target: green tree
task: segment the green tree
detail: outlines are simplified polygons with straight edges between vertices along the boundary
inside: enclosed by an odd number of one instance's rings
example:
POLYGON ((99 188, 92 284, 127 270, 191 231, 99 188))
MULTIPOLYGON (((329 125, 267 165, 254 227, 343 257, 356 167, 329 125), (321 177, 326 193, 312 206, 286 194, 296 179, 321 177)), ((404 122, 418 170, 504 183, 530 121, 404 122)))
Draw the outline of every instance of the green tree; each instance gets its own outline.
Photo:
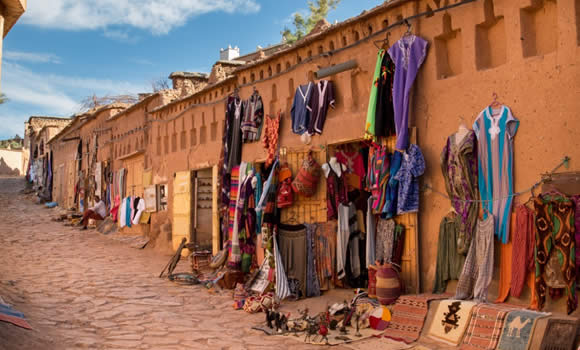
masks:
POLYGON ((0 104, 3 104, 7 102, 8 100, 8 99, 5 94, 1 93, 0 94, 0 104))
POLYGON ((292 43, 307 35, 314 27, 318 21, 325 19, 330 11, 335 9, 341 0, 318 0, 314 1, 308 1, 309 14, 305 17, 299 13, 295 13, 293 19, 294 31, 286 27, 284 29, 281 33, 286 42, 292 43))

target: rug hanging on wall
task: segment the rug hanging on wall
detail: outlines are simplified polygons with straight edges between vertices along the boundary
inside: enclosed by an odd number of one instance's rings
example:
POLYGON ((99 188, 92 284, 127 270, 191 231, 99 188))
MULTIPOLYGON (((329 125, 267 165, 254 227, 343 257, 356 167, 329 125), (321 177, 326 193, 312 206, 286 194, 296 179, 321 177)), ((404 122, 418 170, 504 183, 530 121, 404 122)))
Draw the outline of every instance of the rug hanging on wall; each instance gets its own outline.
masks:
POLYGON ((399 297, 393 306, 391 321, 385 332, 385 337, 398 341, 404 342, 408 344, 416 341, 419 339, 428 311, 428 305, 429 301, 448 298, 450 294, 421 294, 419 295, 404 295, 399 297))
POLYGON ((530 346, 532 337, 537 320, 541 318, 549 315, 549 313, 543 313, 524 310, 516 310, 509 313, 505 320, 498 347, 498 349, 505 350, 527 350, 530 346))
POLYGON ((492 350, 496 349, 504 327, 504 322, 509 312, 516 310, 518 307, 502 304, 479 304, 473 308, 471 318, 463 339, 460 350, 479 350, 483 349, 492 350))
POLYGON ((574 344, 576 339, 578 326, 578 319, 574 318, 550 318, 547 325, 540 348, 540 350, 570 350, 574 349, 574 344))
POLYGON ((437 309, 430 329, 428 333, 429 337, 435 340, 451 345, 456 346, 460 343, 470 321, 471 317, 471 313, 476 304, 475 302, 459 300, 445 300, 440 303, 437 309))

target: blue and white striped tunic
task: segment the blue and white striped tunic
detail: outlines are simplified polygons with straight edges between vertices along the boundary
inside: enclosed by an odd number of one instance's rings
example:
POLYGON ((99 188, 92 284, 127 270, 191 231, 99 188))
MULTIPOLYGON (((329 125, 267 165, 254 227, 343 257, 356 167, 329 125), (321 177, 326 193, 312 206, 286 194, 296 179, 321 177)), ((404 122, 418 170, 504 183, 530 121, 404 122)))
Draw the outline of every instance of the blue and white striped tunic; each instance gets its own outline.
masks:
MULTIPOLYGON (((483 207, 493 214, 495 226, 494 231, 496 236, 505 244, 509 241, 510 215, 513 199, 513 140, 519 125, 519 120, 515 119, 507 106, 503 106, 497 111, 488 106, 479 115, 474 123, 473 128, 478 140, 478 184, 483 207)), ((488 214, 484 212, 484 219, 488 214)))

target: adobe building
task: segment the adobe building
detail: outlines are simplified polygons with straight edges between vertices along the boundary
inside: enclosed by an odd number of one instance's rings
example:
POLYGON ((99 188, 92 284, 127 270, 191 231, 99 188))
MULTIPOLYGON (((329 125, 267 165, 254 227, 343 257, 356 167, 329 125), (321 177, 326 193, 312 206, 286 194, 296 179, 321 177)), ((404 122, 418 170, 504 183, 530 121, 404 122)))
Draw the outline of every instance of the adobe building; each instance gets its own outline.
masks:
POLYGON ((27 0, 0 0, 0 30, 2 34, 0 37, 0 77, 1 75, 1 68, 3 45, 3 40, 14 25, 22 15, 25 11, 27 6, 27 0))
MULTIPOLYGON (((412 89, 410 108, 410 126, 414 139, 423 151, 427 170, 422 178, 421 207, 418 213, 400 218, 407 229, 403 265, 403 276, 409 291, 428 291, 433 287, 439 224, 450 208, 449 200, 441 196, 445 188, 440 166, 440 156, 448 136, 456 132, 461 124, 471 125, 480 112, 492 102, 495 93, 501 103, 507 105, 521 124, 515 140, 514 161, 514 192, 524 191, 537 182, 566 156, 571 158, 569 171, 579 171, 577 160, 580 156, 578 134, 580 127, 576 114, 580 107, 576 92, 580 75, 580 6, 577 1, 486 0, 469 2, 440 11, 445 2, 400 0, 389 2, 336 25, 323 24, 302 40, 269 56, 241 65, 226 78, 192 95, 152 111, 150 153, 154 184, 168 185, 168 212, 152 214, 152 231, 169 222, 173 228, 173 247, 183 237, 194 239, 191 235, 195 232, 198 244, 206 246, 212 236, 214 251, 219 248, 215 209, 212 215, 212 232, 208 232, 209 222, 198 222, 200 216, 207 219, 207 213, 193 214, 196 178, 208 183, 214 191, 211 200, 215 207, 225 99, 237 87, 242 98, 248 98, 256 89, 263 98, 266 116, 283 111, 279 141, 282 156, 289 162, 294 174, 307 151, 314 151, 319 162, 325 162, 339 146, 363 140, 369 97, 378 48, 388 36, 391 46, 408 30, 401 19, 423 14, 410 20, 411 31, 428 41, 427 54, 412 89), (310 145, 305 145, 291 130, 290 110, 296 87, 321 77, 333 81, 337 107, 330 111, 322 135, 313 136, 310 145), (205 229, 191 230, 193 223, 205 229)), ((293 212, 300 222, 325 221, 318 212, 326 207, 325 185, 321 182, 317 195, 309 200, 297 199, 286 218, 293 212)), ((242 161, 260 163, 266 159, 266 151, 259 142, 243 145, 242 161)), ((499 259, 495 258, 494 282, 490 294, 497 293, 499 259)), ((518 197, 517 202, 526 202, 530 193, 518 197)), ((562 310, 562 302, 549 307, 562 310)), ((447 289, 453 292, 455 285, 451 282, 447 289)), ((525 290, 521 300, 530 297, 525 290)))

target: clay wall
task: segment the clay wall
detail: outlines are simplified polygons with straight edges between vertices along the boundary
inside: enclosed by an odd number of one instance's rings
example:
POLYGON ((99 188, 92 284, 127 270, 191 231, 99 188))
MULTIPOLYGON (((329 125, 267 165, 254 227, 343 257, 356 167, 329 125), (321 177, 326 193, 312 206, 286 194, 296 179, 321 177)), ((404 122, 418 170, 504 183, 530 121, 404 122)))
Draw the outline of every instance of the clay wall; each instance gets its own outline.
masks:
POLYGON ((23 160, 23 150, 0 149, 0 175, 20 176, 24 174, 24 171, 22 170, 23 160))
MULTIPOLYGON (((410 112, 410 126, 417 128, 418 142, 426 158, 427 170, 421 182, 445 193, 445 189, 438 159, 448 136, 456 131, 461 123, 471 125, 479 113, 491 102, 493 92, 497 93, 501 102, 509 107, 522 124, 515 138, 514 182, 516 191, 524 190, 539 180, 541 174, 552 169, 566 154, 572 158, 570 170, 579 170, 580 150, 578 136, 580 125, 576 114, 580 107, 577 90, 580 79, 580 4, 573 0, 480 0, 412 21, 412 31, 429 42, 428 53, 413 88, 410 112)), ((358 64, 358 68, 326 77, 335 83, 336 109, 329 113, 322 136, 313 136, 312 147, 362 138, 377 50, 372 41, 384 38, 386 34, 373 35, 390 24, 420 12, 437 9, 444 2, 430 1, 397 1, 377 8, 296 44, 293 48, 241 68, 235 72, 242 98, 247 98, 255 87, 263 97, 266 115, 281 110, 285 113, 280 139, 282 147, 305 149, 309 147, 301 144, 299 137, 291 133, 289 112, 296 87, 313 78, 313 71, 354 59, 358 64)), ((179 144, 182 130, 201 129, 200 121, 213 115, 211 106, 194 106, 186 112, 170 107, 173 112, 163 111, 161 118, 169 122, 158 125, 153 124, 151 145, 157 145, 156 159, 153 163, 156 181, 171 183, 171 174, 182 169, 189 169, 216 158, 202 143, 192 149, 189 140, 183 151, 179 144)), ((420 262, 423 291, 432 289, 435 270, 439 223, 450 207, 450 202, 433 191, 422 191, 419 219, 420 262)), ((256 161, 266 158, 260 142, 243 147, 243 161, 256 161)), ((406 30, 404 25, 391 30, 390 43, 394 43, 406 30)), ((223 117, 223 102, 215 105, 217 116, 223 117)), ((491 296, 496 293, 498 274, 496 270, 491 296)), ((196 97, 194 103, 207 103, 211 101, 196 97)), ((219 135, 214 142, 210 141, 206 145, 219 145, 219 135)), ((218 135, 223 126, 218 119, 218 135)), ((524 201, 529 197, 524 196, 517 200, 524 201)), ((499 259, 496 253, 496 268, 499 259)))
POLYGON ((53 152, 53 200, 57 202, 60 207, 69 208, 74 205, 74 189, 77 177, 78 163, 75 159, 77 154, 79 140, 74 138, 79 137, 79 131, 77 127, 80 121, 77 117, 67 128, 53 138, 49 142, 50 148, 53 152))
POLYGON ((149 129, 149 138, 146 163, 151 167, 154 184, 168 184, 168 210, 155 213, 151 216, 151 232, 159 232, 162 226, 170 222, 173 205, 172 197, 173 191, 173 177, 176 172, 191 170, 206 169, 218 164, 221 150, 225 111, 225 99, 234 89, 235 81, 229 79, 213 85, 194 95, 163 106, 155 110, 150 114, 149 129))

